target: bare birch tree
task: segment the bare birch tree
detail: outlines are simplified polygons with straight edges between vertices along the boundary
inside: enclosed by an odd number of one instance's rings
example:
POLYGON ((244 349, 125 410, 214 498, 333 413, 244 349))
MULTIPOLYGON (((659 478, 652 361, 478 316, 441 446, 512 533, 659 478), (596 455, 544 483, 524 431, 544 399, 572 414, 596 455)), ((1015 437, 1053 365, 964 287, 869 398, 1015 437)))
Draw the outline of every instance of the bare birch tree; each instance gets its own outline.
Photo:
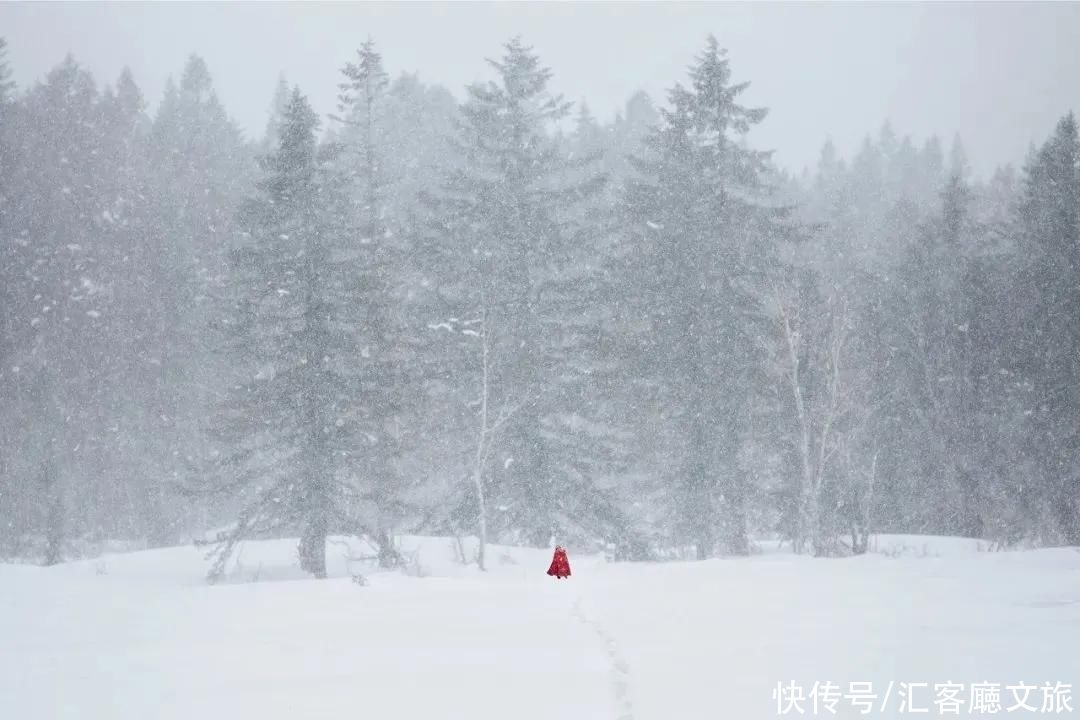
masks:
POLYGON ((480 570, 487 570, 485 565, 488 525, 488 517, 486 483, 486 472, 493 451, 497 444, 498 432, 525 403, 499 403, 493 399, 492 387, 496 361, 489 324, 489 316, 485 308, 481 310, 479 318, 462 321, 453 319, 428 326, 433 330, 443 330, 472 339, 480 359, 480 370, 477 382, 478 397, 468 405, 476 411, 476 433, 469 475, 471 490, 474 494, 478 543, 476 560, 480 570))
POLYGON ((815 291, 806 282, 772 283, 772 303, 779 334, 781 379, 784 392, 789 395, 793 417, 799 476, 795 515, 797 524, 794 535, 796 548, 800 552, 808 545, 815 555, 832 554, 835 544, 830 531, 833 518, 828 517, 823 506, 825 493, 830 480, 837 482, 836 454, 842 449, 847 450, 851 415, 859 401, 860 386, 857 370, 847 366, 854 327, 849 302, 842 290, 834 289, 824 300, 817 300, 815 291))

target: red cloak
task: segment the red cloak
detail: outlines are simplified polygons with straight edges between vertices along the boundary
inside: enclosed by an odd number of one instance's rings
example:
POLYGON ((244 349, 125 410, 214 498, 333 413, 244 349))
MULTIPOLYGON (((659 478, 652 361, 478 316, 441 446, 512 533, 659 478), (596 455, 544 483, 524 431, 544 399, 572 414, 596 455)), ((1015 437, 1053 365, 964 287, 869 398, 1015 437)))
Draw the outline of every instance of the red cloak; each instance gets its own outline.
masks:
POLYGON ((553 559, 547 571, 547 575, 562 579, 571 576, 570 566, 566 552, 560 545, 555 548, 553 559))

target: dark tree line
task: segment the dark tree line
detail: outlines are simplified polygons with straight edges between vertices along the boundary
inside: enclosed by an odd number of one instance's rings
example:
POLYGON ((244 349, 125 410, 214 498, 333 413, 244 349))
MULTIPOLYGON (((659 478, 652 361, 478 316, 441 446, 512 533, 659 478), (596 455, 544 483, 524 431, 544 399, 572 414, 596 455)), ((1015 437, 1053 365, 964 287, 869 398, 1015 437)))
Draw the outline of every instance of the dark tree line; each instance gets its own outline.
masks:
POLYGON ((647 558, 688 547, 699 557, 753 552, 753 537, 775 534, 814 554, 863 553, 873 531, 957 534, 1001 543, 1080 544, 1080 141, 1070 113, 1018 171, 1006 167, 986 181, 971 177, 959 138, 947 152, 936 137, 919 146, 885 126, 847 160, 826 143, 818 167, 798 177, 782 172, 751 140, 767 110, 745 106, 726 54, 712 37, 662 104, 639 92, 609 124, 554 93, 551 73, 524 42, 512 39, 459 105, 448 91, 407 74, 392 79, 369 41, 341 68, 338 112, 320 120, 300 90, 279 78, 264 137, 246 138, 230 120, 203 61, 193 56, 151 113, 128 71, 104 89, 70 56, 33 87, 17 88, 0 57, 0 554, 57 562, 108 540, 160 546, 212 535, 216 573, 245 538, 298 537, 300 567, 324 577, 327 537, 352 533, 372 540, 385 567, 401 562, 393 539, 402 532, 478 536, 480 566, 485 543, 614 542, 622 558, 647 558))

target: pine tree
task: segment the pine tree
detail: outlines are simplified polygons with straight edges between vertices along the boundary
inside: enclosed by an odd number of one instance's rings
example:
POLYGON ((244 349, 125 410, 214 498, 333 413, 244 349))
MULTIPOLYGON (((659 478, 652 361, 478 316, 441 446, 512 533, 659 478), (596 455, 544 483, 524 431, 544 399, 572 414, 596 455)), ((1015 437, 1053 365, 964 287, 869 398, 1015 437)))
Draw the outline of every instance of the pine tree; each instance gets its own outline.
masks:
POLYGON ((571 106, 547 89, 552 74, 517 37, 506 44, 502 60, 489 60, 499 80, 469 87, 455 144, 463 163, 448 174, 433 204, 437 220, 422 256, 436 283, 443 314, 430 322, 434 328, 449 328, 461 354, 447 376, 477 400, 475 440, 469 454, 485 444, 465 500, 473 511, 465 513, 505 537, 545 545, 553 533, 580 533, 582 526, 595 526, 611 503, 593 484, 594 462, 604 463, 604 443, 591 446, 578 423, 580 385, 592 342, 598 337, 599 311, 588 299, 595 298, 599 269, 572 211, 602 186, 603 176, 573 181, 590 160, 569 160, 550 134, 555 124, 566 117, 571 106))
POLYGON ((418 437, 407 429, 417 421, 421 367, 401 306, 407 268, 401 233, 395 231, 388 217, 386 196, 393 191, 385 160, 393 152, 388 144, 387 111, 389 80, 373 41, 367 40, 357 52, 356 62, 348 62, 342 69, 337 121, 342 125, 336 135, 340 149, 339 170, 349 183, 357 242, 369 248, 361 297, 357 298, 367 319, 372 343, 364 349, 364 401, 370 412, 366 433, 365 477, 369 478, 367 496, 373 512, 371 521, 379 551, 380 565, 391 566, 402 562, 393 542, 393 530, 405 514, 403 463, 407 449, 418 437))
POLYGON ((49 540, 49 559, 58 560, 62 541, 79 534, 86 527, 68 514, 68 507, 86 508, 78 520, 88 520, 97 508, 103 488, 98 460, 107 442, 99 422, 101 389, 92 382, 96 352, 84 353, 83 348, 94 348, 98 318, 110 310, 108 269, 101 261, 108 250, 95 230, 102 208, 95 188, 98 170, 95 152, 101 126, 98 113, 99 94, 92 77, 69 55, 27 94, 23 109, 25 121, 22 149, 27 162, 20 171, 20 200, 12 204, 10 218, 26 282, 18 289, 21 296, 18 324, 26 333, 20 382, 39 389, 44 403, 36 427, 23 429, 42 438, 24 462, 47 464, 42 491, 50 509, 40 529, 49 540))
POLYGON ((15 96, 15 84, 10 80, 11 72, 6 60, 6 41, 0 36, 0 382, 7 378, 3 368, 14 351, 14 316, 13 307, 15 299, 12 295, 17 278, 16 245, 12 232, 13 220, 10 216, 11 208, 18 185, 15 177, 20 128, 16 114, 19 108, 15 96))
POLYGON ((621 301, 629 306, 636 317, 637 368, 628 369, 643 392, 666 398, 665 416, 677 422, 684 442, 674 502, 680 523, 702 558, 709 556, 718 542, 731 553, 749 552, 746 512, 749 492, 745 475, 737 460, 747 426, 760 360, 756 353, 761 304, 757 289, 770 263, 771 246, 781 235, 781 211, 766 206, 763 181, 768 154, 744 148, 737 140, 765 117, 765 110, 741 106, 736 100, 748 84, 733 84, 727 58, 712 36, 690 72, 691 87, 675 86, 669 93, 670 108, 662 109, 662 123, 648 138, 645 154, 633 162, 641 178, 630 183, 620 208, 626 220, 626 242, 620 255, 621 301))
POLYGON ((217 547, 212 575, 220 575, 235 544, 249 537, 286 531, 298 531, 300 568, 321 578, 326 576, 325 554, 327 534, 356 527, 351 511, 356 505, 348 459, 355 450, 356 434, 371 409, 353 402, 362 384, 352 369, 361 353, 360 315, 355 295, 360 283, 353 268, 363 250, 351 239, 343 182, 332 170, 334 156, 319 152, 316 139, 318 119, 299 90, 294 90, 281 124, 277 148, 263 163, 264 177, 257 185, 260 195, 244 208, 241 219, 247 241, 235 251, 233 283, 236 313, 225 328, 235 360, 248 369, 247 378, 232 388, 219 438, 228 444, 219 464, 222 475, 212 490, 241 501, 239 517, 217 547))
MULTIPOLYGON (((143 244, 145 278, 154 289, 146 311, 157 323, 145 360, 157 371, 156 386, 152 393, 159 410, 154 416, 170 418, 159 430, 175 444, 174 462, 164 472, 181 487, 190 480, 199 481, 201 460, 210 452, 204 420, 228 385, 235 380, 231 359, 214 352, 208 331, 217 318, 215 299, 224 296, 228 246, 239 231, 237 221, 240 203, 254 179, 255 163, 235 124, 230 120, 217 97, 208 67, 199 56, 190 56, 177 83, 170 78, 150 128, 150 157, 154 169, 150 196, 153 200, 152 232, 143 244)), ((216 522, 221 508, 209 508, 209 522, 216 522)))
POLYGON ((14 100, 16 86, 15 82, 11 79, 12 71, 8 65, 6 57, 7 53, 7 40, 0 36, 0 112, 6 111, 14 100))
POLYGON ((634 172, 630 159, 641 152, 643 143, 649 134, 660 122, 660 114, 649 96, 644 91, 638 91, 632 95, 625 105, 625 110, 617 115, 612 126, 613 148, 608 157, 612 182, 615 187, 621 188, 624 183, 634 172))
POLYGON ((101 164, 98 185, 102 200, 100 231, 110 251, 104 259, 111 275, 125 279, 113 285, 114 308, 98 322, 102 348, 98 382, 103 386, 103 401, 117 433, 108 455, 114 484, 125 488, 112 503, 116 526, 108 529, 114 536, 144 540, 154 545, 170 544, 178 540, 185 511, 169 490, 183 468, 174 453, 187 445, 186 431, 176 426, 178 398, 184 391, 163 379, 161 359, 147 349, 171 347, 175 309, 162 302, 176 293, 177 268, 162 266, 154 221, 158 218, 150 140, 151 124, 143 97, 129 70, 123 69, 114 86, 104 89, 100 110, 102 125, 97 157, 101 164))
POLYGON ((961 167, 956 167, 942 196, 941 209, 930 219, 914 226, 915 235, 900 266, 894 291, 897 302, 891 344, 897 349, 892 359, 892 405, 897 417, 892 446, 896 472, 892 473, 893 482, 883 485, 882 494, 897 509, 903 506, 920 518, 922 532, 980 534, 960 513, 974 509, 973 487, 963 488, 962 471, 969 462, 969 442, 964 433, 970 387, 969 354, 965 344, 969 338, 967 268, 974 238, 969 224, 968 191, 961 167))
POLYGON ((143 312, 153 294, 141 286, 137 274, 144 266, 142 252, 151 234, 146 215, 152 196, 147 187, 146 126, 141 97, 129 72, 122 73, 116 85, 99 93, 90 74, 68 57, 25 95, 5 107, 5 120, 19 119, 17 130, 12 124, 10 164, 4 170, 6 202, 0 227, 5 240, 3 267, 13 274, 5 284, 5 344, 12 353, 3 359, 6 406, 21 408, 32 420, 11 433, 37 433, 45 443, 25 452, 17 464, 24 478, 49 478, 39 492, 25 483, 20 501, 46 494, 49 511, 36 531, 51 538, 54 560, 73 538, 99 532, 116 537, 142 536, 154 510, 135 500, 161 475, 139 470, 140 442, 156 436, 140 421, 139 432, 121 433, 122 420, 136 413, 144 394, 146 334, 143 312), (39 456, 51 456, 39 466, 39 456), (32 412, 32 403, 44 403, 32 412))
MULTIPOLYGON (((11 370, 13 357, 19 344, 15 332, 19 317, 15 309, 19 270, 17 261, 18 251, 9 216, 9 204, 14 200, 13 193, 16 187, 13 178, 16 161, 17 127, 15 115, 14 83, 10 81, 11 71, 6 60, 6 41, 0 36, 0 403, 9 408, 18 408, 16 397, 18 385, 11 370)), ((16 445, 7 441, 13 434, 8 422, 0 421, 0 435, 6 440, 0 440, 0 487, 5 487, 4 500, 0 501, 0 552, 18 549, 17 536, 23 535, 18 517, 24 516, 19 498, 21 485, 11 471, 13 464, 9 458, 16 453, 16 445)), ((13 418, 16 413, 12 412, 7 415, 13 418)))
POLYGON ((371 238, 381 235, 382 215, 379 194, 383 184, 381 150, 383 131, 381 126, 383 105, 389 81, 383 68, 381 56, 376 50, 373 41, 369 39, 357 52, 357 63, 349 62, 341 69, 346 80, 339 85, 341 91, 338 108, 340 114, 336 119, 346 124, 343 143, 354 156, 352 171, 357 178, 361 190, 364 215, 371 238))
POLYGON ((285 75, 281 74, 278 79, 271 103, 270 113, 262 142, 262 146, 266 152, 271 152, 277 141, 282 118, 287 110, 290 97, 290 90, 285 75))
POLYGON ((590 111, 587 103, 583 99, 579 104, 572 136, 572 151, 576 154, 599 158, 606 154, 608 147, 608 133, 600 125, 590 111))
POLYGON ((383 99, 382 120, 378 128, 383 145, 380 167, 383 190, 380 199, 387 222, 396 235, 412 235, 412 228, 422 225, 426 209, 418 200, 419 192, 436 187, 442 178, 440 173, 458 161, 447 139, 454 135, 458 119, 458 104, 452 93, 444 87, 423 83, 416 74, 402 73, 391 82, 383 99))
POLYGON ((1027 513, 1032 519, 1041 518, 1043 538, 1059 538, 1069 545, 1080 544, 1080 485, 1073 460, 1080 449, 1080 424, 1076 420, 1080 406, 1080 332, 1075 321, 1080 315, 1080 172, 1080 143, 1075 116, 1071 113, 1060 120, 1053 135, 1039 150, 1026 167, 1025 188, 1018 216, 1021 249, 1025 254, 1017 297, 1026 299, 1023 360, 1018 369, 1034 384, 1027 426, 1030 443, 1027 451, 1042 471, 1036 497, 1028 501, 1027 513), (1054 524, 1048 527, 1045 518, 1053 518, 1054 524))

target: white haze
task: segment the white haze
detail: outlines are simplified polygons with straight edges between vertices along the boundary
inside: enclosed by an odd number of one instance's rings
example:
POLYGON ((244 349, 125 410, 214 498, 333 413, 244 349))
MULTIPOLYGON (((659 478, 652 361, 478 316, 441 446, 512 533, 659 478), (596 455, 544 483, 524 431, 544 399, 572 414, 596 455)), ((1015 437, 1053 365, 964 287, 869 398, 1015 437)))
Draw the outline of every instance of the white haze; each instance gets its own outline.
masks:
POLYGON ((1062 114, 1080 103, 1080 57, 1074 46, 1080 34, 1080 3, 855 3, 833 2, 805 3, 515 3, 103 3, 0 3, 0 32, 9 40, 8 59, 21 86, 39 79, 68 52, 98 78, 112 80, 128 65, 153 110, 169 74, 176 75, 192 52, 205 58, 225 107, 251 137, 261 136, 279 72, 304 89, 319 113, 334 110, 337 71, 369 35, 379 44, 390 75, 409 70, 460 95, 466 83, 491 77, 482 58, 499 56, 506 38, 520 33, 554 72, 554 89, 574 101, 584 97, 599 120, 608 120, 637 89, 660 101, 672 82, 681 79, 709 31, 730 51, 735 79, 752 82, 744 100, 769 107, 770 117, 754 132, 756 146, 775 149, 778 163, 796 172, 814 165, 823 142, 830 137, 844 156, 853 155, 864 136, 887 122, 919 143, 934 133, 947 140, 960 133, 976 173, 986 177, 997 165, 1020 162, 1032 144, 1040 144, 1062 114))

